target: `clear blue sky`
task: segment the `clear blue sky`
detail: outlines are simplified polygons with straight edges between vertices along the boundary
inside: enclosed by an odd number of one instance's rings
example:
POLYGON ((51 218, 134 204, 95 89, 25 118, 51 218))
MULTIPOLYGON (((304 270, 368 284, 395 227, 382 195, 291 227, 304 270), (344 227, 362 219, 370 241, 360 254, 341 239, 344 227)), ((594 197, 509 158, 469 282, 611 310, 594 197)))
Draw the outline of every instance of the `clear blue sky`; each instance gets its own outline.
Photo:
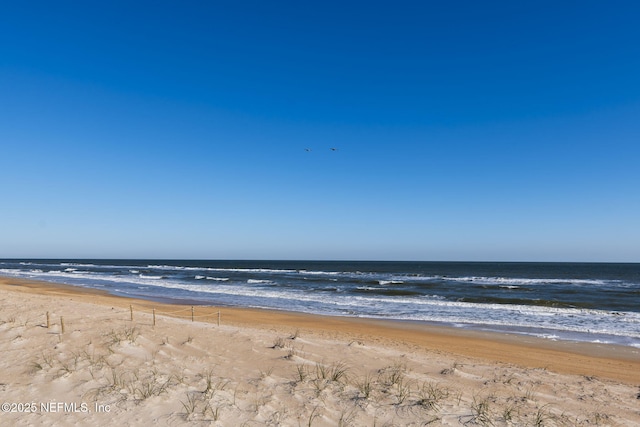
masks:
POLYGON ((97 2, 3 2, 0 8, 0 257, 452 260, 559 261, 640 261, 640 7, 637 2, 568 1, 332 2, 201 1, 97 2))

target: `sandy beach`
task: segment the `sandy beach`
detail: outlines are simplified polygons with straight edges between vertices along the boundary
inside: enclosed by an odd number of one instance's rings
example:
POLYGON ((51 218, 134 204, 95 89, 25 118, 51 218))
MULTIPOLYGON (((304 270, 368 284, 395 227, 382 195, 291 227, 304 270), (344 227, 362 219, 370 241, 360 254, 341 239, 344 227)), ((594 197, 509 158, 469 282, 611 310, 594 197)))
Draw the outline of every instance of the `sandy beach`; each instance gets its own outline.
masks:
POLYGON ((135 425, 295 426, 546 425, 625 426, 640 425, 640 350, 632 347, 554 341, 504 334, 495 334, 409 323, 315 316, 283 312, 172 304, 115 297, 90 289, 4 278, 0 280, 0 389, 3 403, 0 425, 32 426, 135 425))

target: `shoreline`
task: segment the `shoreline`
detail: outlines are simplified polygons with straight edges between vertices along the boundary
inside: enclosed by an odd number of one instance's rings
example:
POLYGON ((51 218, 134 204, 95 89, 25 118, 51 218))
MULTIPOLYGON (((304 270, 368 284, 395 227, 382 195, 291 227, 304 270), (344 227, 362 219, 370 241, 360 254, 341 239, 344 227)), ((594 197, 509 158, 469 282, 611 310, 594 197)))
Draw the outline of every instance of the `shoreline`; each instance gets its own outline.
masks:
POLYGON ((542 338, 512 333, 503 333, 459 328, 408 321, 330 316, 275 310, 190 304, 179 304, 113 295, 105 291, 95 289, 49 282, 0 276, 0 290, 4 291, 64 297, 103 306, 136 307, 136 311, 145 311, 149 315, 154 307, 160 314, 188 310, 181 318, 190 318, 189 307, 196 306, 199 320, 205 318, 207 323, 214 323, 220 311, 223 324, 265 330, 297 330, 335 337, 352 341, 385 341, 397 346, 408 345, 427 351, 436 351, 456 357, 461 357, 516 365, 525 368, 546 369, 563 374, 601 377, 629 384, 640 384, 640 349, 629 346, 569 341, 554 341, 542 338))
POLYGON ((632 347, 551 342, 543 339, 401 322, 322 316, 279 311, 206 306, 175 305, 110 295, 100 290, 0 277, 0 390, 4 396, 0 424, 16 426, 49 425, 90 425, 113 426, 150 424, 161 426, 311 425, 319 427, 374 425, 496 425, 603 425, 616 426, 639 425, 640 357, 632 347))
POLYGON ((298 261, 108 260, 17 260, 4 262, 0 275, 101 289, 120 296, 185 305, 224 305, 230 307, 248 307, 332 316, 416 322, 439 326, 539 337, 549 340, 585 342, 640 347, 640 317, 633 295, 638 284, 637 269, 613 264, 538 264, 510 266, 503 263, 481 263, 472 267, 466 263, 374 263, 368 266, 348 262, 298 261))

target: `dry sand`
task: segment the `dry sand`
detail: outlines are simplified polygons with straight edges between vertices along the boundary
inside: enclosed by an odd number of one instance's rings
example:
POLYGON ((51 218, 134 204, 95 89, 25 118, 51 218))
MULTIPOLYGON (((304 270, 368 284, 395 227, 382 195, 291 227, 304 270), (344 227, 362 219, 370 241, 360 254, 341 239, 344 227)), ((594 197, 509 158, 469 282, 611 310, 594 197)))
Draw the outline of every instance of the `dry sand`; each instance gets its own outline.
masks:
POLYGON ((549 341, 518 336, 472 332, 407 323, 338 318, 254 310, 195 306, 193 322, 191 307, 120 298, 85 289, 5 278, 0 279, 0 384, 0 426, 170 425, 217 426, 349 426, 500 425, 640 426, 640 350, 628 347, 549 341), (152 308, 156 309, 156 322, 153 326, 152 308))

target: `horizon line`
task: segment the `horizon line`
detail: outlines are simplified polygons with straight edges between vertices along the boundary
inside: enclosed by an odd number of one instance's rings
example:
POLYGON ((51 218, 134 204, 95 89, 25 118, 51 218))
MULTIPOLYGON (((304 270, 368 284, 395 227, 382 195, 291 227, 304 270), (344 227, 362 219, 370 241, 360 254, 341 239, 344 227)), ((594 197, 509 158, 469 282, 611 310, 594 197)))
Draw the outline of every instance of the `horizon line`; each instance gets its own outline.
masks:
POLYGON ((8 258, 0 257, 0 261, 22 261, 26 260, 41 261, 86 261, 90 260, 95 261, 180 261, 215 262, 219 261, 226 262, 322 262, 337 263, 341 262, 346 263, 350 262, 373 263, 377 262, 382 263, 478 263, 522 264, 526 263, 533 264, 640 264, 640 261, 561 261, 503 260, 499 261, 491 260, 403 260, 381 259, 293 259, 277 258, 273 259, 265 258, 157 258, 153 257, 149 258, 123 258, 101 257, 8 257, 8 258))

